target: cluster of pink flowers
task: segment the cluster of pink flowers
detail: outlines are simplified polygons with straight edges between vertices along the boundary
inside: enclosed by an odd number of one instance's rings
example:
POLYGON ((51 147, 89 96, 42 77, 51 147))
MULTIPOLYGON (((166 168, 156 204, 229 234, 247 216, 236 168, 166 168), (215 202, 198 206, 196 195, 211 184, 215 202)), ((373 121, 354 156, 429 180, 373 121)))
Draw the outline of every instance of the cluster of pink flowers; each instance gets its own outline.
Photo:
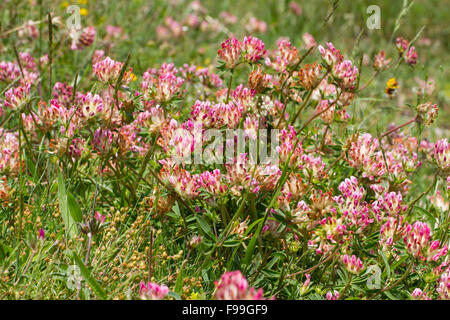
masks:
POLYGON ((248 22, 245 27, 248 32, 251 33, 266 33, 267 29, 267 23, 252 16, 252 17, 249 18, 248 22))
MULTIPOLYGON (((101 61, 96 63, 92 66, 94 72, 98 79, 106 83, 115 83, 119 77, 124 64, 120 62, 112 60, 110 57, 107 57, 101 61)), ((125 85, 132 79, 132 69, 130 68, 124 72, 124 75, 122 80, 125 85)))
POLYGON ((265 61, 266 65, 272 68, 278 72, 284 72, 288 66, 293 66, 299 61, 300 57, 299 53, 297 48, 291 44, 291 42, 285 39, 278 40, 277 49, 273 54, 272 59, 267 57, 265 61))
POLYGON ((439 280, 438 286, 437 289, 436 289, 441 299, 446 300, 450 300, 450 268, 447 268, 442 274, 439 280))
POLYGON ((15 63, 2 61, 0 63, 0 81, 3 82, 8 82, 6 83, 12 82, 17 78, 20 76, 20 69, 15 63))
POLYGON ((402 216, 398 217, 400 218, 388 217, 386 223, 383 224, 380 229, 380 239, 379 243, 384 251, 388 250, 394 243, 404 232, 405 227, 404 220, 402 216))
POLYGON ((243 275, 238 269, 237 271, 228 272, 221 276, 220 281, 215 281, 216 290, 214 296, 215 300, 264 300, 262 288, 257 290, 254 288, 249 286, 247 281, 243 275))
POLYGON ((173 64, 163 64, 159 70, 154 69, 150 69, 145 72, 143 76, 143 80, 141 84, 141 88, 145 93, 145 97, 148 99, 153 100, 159 103, 168 103, 178 95, 185 81, 183 78, 177 76, 178 70, 173 64))
POLYGON ((87 47, 91 46, 95 39, 96 35, 96 31, 94 27, 90 26, 89 26, 81 30, 75 30, 71 33, 72 39, 71 49, 74 50, 81 50, 87 47))
POLYGON ((351 143, 349 151, 349 156, 348 160, 351 167, 360 168, 363 170, 363 177, 373 180, 377 177, 382 176, 385 172, 385 164, 383 160, 381 152, 377 150, 379 145, 378 139, 372 137, 368 132, 359 137, 357 141, 351 143))
POLYGON ((320 45, 318 47, 320 53, 327 66, 332 67, 341 63, 341 61, 342 63, 344 58, 340 51, 336 49, 332 43, 328 42, 329 43, 326 43, 327 48, 324 47, 320 45))
POLYGON ((5 96, 4 107, 9 108, 13 110, 20 109, 27 100, 28 100, 30 92, 31 87, 28 83, 27 85, 15 87, 10 88, 9 90, 5 92, 5 96))
POLYGON ((80 115, 83 119, 88 120, 94 117, 100 113, 104 109, 104 105, 103 100, 98 94, 94 94, 94 95, 90 92, 88 92, 81 98, 79 111, 80 115))
POLYGON ((447 140, 448 139, 444 139, 437 141, 434 147, 434 157, 439 168, 443 171, 450 175, 450 145, 447 140))
POLYGON ((111 151, 113 144, 114 135, 112 131, 108 129, 104 128, 98 128, 94 133, 92 141, 92 144, 95 151, 104 156, 108 154, 111 151))
POLYGON ((163 300, 168 294, 169 290, 167 286, 163 285, 159 285, 155 283, 150 282, 148 283, 141 282, 140 285, 139 296, 140 294, 141 299, 146 300, 163 300))
MULTIPOLYGON (((18 113, 27 139, 32 146, 49 135, 48 152, 54 157, 67 158, 80 165, 90 160, 101 160, 103 176, 117 178, 113 182, 128 178, 121 172, 124 165, 134 165, 144 159, 152 165, 143 168, 141 180, 162 182, 168 193, 194 206, 197 213, 205 212, 201 207, 207 205, 214 209, 225 204, 235 210, 235 201, 255 201, 251 217, 267 214, 259 245, 274 244, 289 248, 304 240, 303 250, 325 256, 337 248, 342 264, 348 272, 359 276, 365 268, 361 259, 345 253, 362 253, 352 247, 355 239, 363 241, 372 235, 379 236, 372 243, 396 258, 399 250, 410 253, 415 259, 433 263, 447 255, 447 246, 432 238, 432 230, 427 223, 413 220, 409 191, 412 173, 428 158, 438 168, 436 177, 444 180, 450 190, 450 148, 446 138, 433 143, 400 134, 393 125, 385 135, 377 137, 358 131, 344 141, 337 136, 336 122, 350 123, 346 109, 357 96, 358 68, 330 43, 318 47, 323 63, 314 62, 300 67, 301 51, 315 48, 316 42, 310 34, 304 34, 302 47, 297 48, 287 38, 280 38, 275 49, 267 51, 264 42, 250 34, 241 41, 232 37, 223 42, 217 53, 221 62, 220 71, 227 67, 230 81, 228 87, 212 68, 185 64, 180 68, 169 62, 145 71, 140 82, 132 84, 137 78, 123 62, 113 60, 102 50, 95 51, 92 60, 93 74, 101 84, 86 92, 59 81, 51 89, 52 99, 30 104, 31 111, 24 108, 34 95, 40 75, 35 61, 29 53, 19 54, 23 73, 15 62, 0 62, 0 81, 12 86, 5 93, 0 105, 0 117, 18 113), (234 149, 227 162, 216 165, 222 151, 230 146, 235 147, 240 138, 263 145, 263 130, 272 133, 269 144, 280 161, 257 162, 251 151, 234 149), (213 151, 205 144, 220 138, 212 133, 227 134, 223 144, 213 151), (191 161, 196 148, 200 149, 203 160, 201 167, 191 161), (308 111, 292 119, 287 110, 300 110, 301 102, 308 111), (244 79, 239 73, 241 63, 252 71, 244 79), (306 125, 300 129, 297 120, 306 125), (397 246, 402 240, 407 247, 397 246), (268 195, 270 209, 265 204, 268 195)), ((216 283, 215 299, 263 299, 263 291, 251 287, 240 271, 226 272, 216 283)), ((20 169, 18 133, 0 127, 0 173, 13 179, 20 169)), ((159 32, 168 32, 170 37, 179 38, 190 28, 210 28, 215 23, 203 24, 204 9, 198 1, 181 23, 168 16, 159 32)), ((139 295, 144 299, 164 299, 168 293, 168 287, 151 283, 140 283, 139 295)), ((437 105, 429 102, 418 105, 414 122, 430 124, 437 118, 437 105)), ((435 191, 432 197, 419 199, 443 212, 448 211, 448 194, 435 191)), ((71 46, 79 51, 93 44, 96 29, 87 27, 71 46)), ((417 54, 406 40, 399 38, 396 45, 408 64, 417 63, 417 54)), ((251 222, 248 217, 245 221, 235 220, 229 229, 234 237, 246 239, 253 235, 244 235, 251 222)), ((391 61, 382 50, 375 58, 374 67, 376 72, 388 68, 391 61)), ((448 270, 441 275, 437 289, 441 297, 448 297, 448 270)), ((123 29, 110 26, 107 30, 107 39, 121 38, 123 29)), ((203 237, 188 235, 190 249, 199 246, 203 237)), ((10 191, 7 181, 1 181, 0 198, 7 198, 10 191)), ((254 18, 248 27, 253 30, 264 31, 263 23, 254 18)), ((427 299, 428 295, 417 288, 411 295, 416 299, 427 299)), ((325 296, 330 300, 339 299, 339 291, 329 292, 325 296)), ((96 213, 94 219, 98 225, 104 225, 105 217, 96 213)), ((291 10, 300 16, 301 8, 294 2, 290 3, 291 10)), ((226 227, 227 214, 224 219, 218 219, 215 228, 226 227)), ((308 291, 311 275, 307 276, 301 292, 308 291)), ((221 18, 233 23, 233 16, 223 13, 221 18)), ((133 177, 135 167, 122 170, 133 177)), ((140 184, 132 191, 141 191, 140 184)))
POLYGON ((410 45, 409 41, 399 36, 396 40, 396 45, 399 52, 400 56, 403 56, 406 63, 410 65, 414 65, 417 64, 418 60, 418 55, 416 51, 414 46, 410 45))
POLYGON ((249 36, 244 38, 242 49, 243 51, 243 58, 247 61, 252 63, 256 62, 262 58, 265 54, 266 52, 264 43, 259 39, 255 37, 251 36, 249 36))
POLYGON ((397 215, 401 215, 407 211, 408 206, 403 204, 403 198, 401 193, 390 192, 386 192, 384 195, 380 195, 379 199, 372 203, 372 208, 377 217, 380 222, 385 215, 390 216, 396 217, 397 215))
POLYGON ((218 54, 220 58, 225 64, 228 69, 234 69, 237 64, 240 57, 242 48, 242 44, 238 39, 234 38, 230 38, 221 44, 221 49, 218 50, 218 54))
POLYGON ((25 28, 20 29, 18 32, 18 36, 21 38, 27 37, 31 38, 36 39, 39 37, 39 30, 36 25, 38 24, 36 22, 32 20, 28 20, 23 26, 25 28))
POLYGON ((366 228, 369 224, 373 223, 374 220, 370 218, 369 205, 364 201, 365 191, 363 187, 359 185, 357 179, 353 176, 346 179, 339 185, 339 189, 342 195, 333 198, 334 199, 340 210, 347 220, 349 227, 355 226, 357 232, 360 232, 366 228))
POLYGON ((427 293, 422 291, 420 288, 416 288, 411 294, 414 300, 432 300, 427 294, 427 293))
POLYGON ((335 77, 339 86, 344 90, 351 90, 355 88, 355 82, 358 76, 358 68, 352 64, 351 60, 346 60, 338 63, 334 63, 332 71, 333 76, 335 77))
POLYGON ((374 58, 374 69, 377 70, 382 70, 388 67, 392 60, 392 58, 386 58, 386 52, 383 50, 381 50, 374 58))
POLYGON ((326 295, 327 300, 338 300, 340 296, 339 292, 336 290, 332 291, 334 292, 328 291, 326 295))
POLYGON ((427 224, 423 222, 417 221, 412 225, 408 225, 405 230, 405 234, 404 241, 408 251, 415 257, 428 261, 437 261, 441 256, 445 256, 447 253, 447 246, 440 248, 440 244, 438 240, 432 241, 430 228, 427 224))
POLYGON ((242 106, 233 102, 225 103, 212 104, 208 101, 199 101, 197 100, 191 109, 192 109, 191 114, 194 120, 201 121, 203 125, 207 128, 221 128, 222 126, 226 126, 229 128, 233 128, 237 127, 242 116, 243 111, 242 106))
POLYGON ((20 166, 19 159, 19 145, 18 138, 16 133, 5 132, 4 128, 0 128, 0 172, 4 174, 14 174, 18 172, 20 166))
POLYGON ((434 122, 438 115, 438 108, 437 104, 433 104, 430 102, 426 102, 428 103, 421 104, 417 106, 417 110, 418 114, 422 120, 423 120, 426 125, 429 125, 434 122))
POLYGON ((223 86, 223 82, 221 78, 217 74, 212 72, 209 68, 204 68, 194 65, 184 64, 182 68, 180 68, 180 72, 182 76, 186 81, 186 82, 190 82, 194 83, 195 81, 199 81, 203 85, 209 87, 215 88, 219 88, 223 86))
POLYGON ((362 261, 354 255, 351 256, 345 255, 342 257, 342 262, 347 270, 348 270, 348 272, 355 274, 359 274, 364 268, 362 261))

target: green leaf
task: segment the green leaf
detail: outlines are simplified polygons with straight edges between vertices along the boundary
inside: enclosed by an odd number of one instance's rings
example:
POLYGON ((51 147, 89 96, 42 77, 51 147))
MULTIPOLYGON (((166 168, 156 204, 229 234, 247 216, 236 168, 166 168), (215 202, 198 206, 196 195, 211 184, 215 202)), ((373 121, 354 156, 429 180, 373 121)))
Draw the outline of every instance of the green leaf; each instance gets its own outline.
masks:
POLYGON ((380 250, 379 252, 384 262, 386 269, 387 274, 387 278, 390 278, 391 274, 391 271, 390 266, 386 257, 382 251, 380 250))
POLYGON ((63 178, 62 172, 58 172, 58 195, 59 205, 60 211, 62 216, 66 231, 66 237, 67 235, 72 238, 76 238, 77 232, 75 222, 72 216, 69 211, 68 204, 68 200, 67 193, 65 187, 64 176, 63 178))
POLYGON ((223 246, 226 247, 234 247, 240 245, 241 241, 237 239, 226 239, 228 240, 224 241, 223 246))
POLYGON ((197 222, 200 227, 211 239, 215 239, 214 233, 213 232, 211 228, 208 224, 203 218, 198 215, 195 216, 197 222))
POLYGON ((182 292, 183 282, 183 271, 184 265, 182 265, 179 272, 176 282, 175 286, 174 291, 175 292, 179 294, 183 293, 182 292))
POLYGON ((8 255, 10 255, 11 250, 12 249, 8 247, 0 242, 0 262, 3 262, 8 255))
POLYGON ((247 248, 243 262, 243 263, 246 267, 249 263, 253 253, 254 249, 255 248, 257 239, 262 229, 263 225, 263 221, 261 221, 259 225, 257 230, 253 236, 247 248))
POLYGON ((424 214, 430 219, 429 222, 432 222, 434 224, 436 221, 436 217, 434 217, 432 213, 431 213, 427 210, 425 210, 425 209, 418 206, 414 206, 413 209, 417 209, 418 210, 422 213, 424 214))
POLYGON ((69 211, 74 221, 78 222, 82 222, 83 218, 83 215, 79 205, 72 193, 68 192, 67 191, 67 195, 68 205, 69 211))
POLYGON ((92 275, 90 271, 83 263, 76 253, 68 249, 67 253, 70 257, 71 256, 74 261, 80 269, 80 272, 85 281, 86 281, 97 296, 102 299, 105 300, 107 299, 107 296, 104 290, 92 275))
POLYGON ((401 300, 401 299, 397 297, 388 291, 385 291, 384 294, 390 298, 392 300, 401 300))

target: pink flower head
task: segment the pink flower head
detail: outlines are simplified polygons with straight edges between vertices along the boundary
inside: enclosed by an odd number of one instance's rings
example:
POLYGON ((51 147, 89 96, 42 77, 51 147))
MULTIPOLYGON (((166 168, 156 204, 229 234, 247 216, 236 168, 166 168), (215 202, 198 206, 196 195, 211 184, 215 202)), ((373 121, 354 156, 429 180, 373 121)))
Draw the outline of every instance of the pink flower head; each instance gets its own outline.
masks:
POLYGON ((94 217, 97 222, 101 225, 105 223, 106 219, 106 216, 104 215, 102 215, 96 211, 95 210, 95 215, 94 217))
POLYGON ((397 193, 393 192, 388 192, 379 197, 378 200, 372 203, 372 208, 374 212, 378 215, 384 216, 385 213, 389 216, 395 216, 403 214, 408 208, 408 206, 403 204, 403 198, 400 192, 397 193))
POLYGON ((69 85, 65 83, 57 82, 56 82, 53 88, 53 98, 57 100, 62 104, 67 107, 71 104, 72 97, 73 93, 73 88, 69 85))
POLYGON ((198 183, 199 187, 203 188, 211 194, 216 195, 224 194, 227 190, 227 185, 222 182, 223 178, 220 169, 216 169, 211 172, 207 171, 204 172, 198 176, 198 183))
POLYGON ((427 292, 423 292, 420 288, 415 288, 411 295, 412 296, 414 300, 433 300, 425 293, 427 292))
POLYGON ((111 150, 112 148, 113 137, 113 133, 111 130, 104 128, 98 128, 94 133, 94 135, 92 141, 93 148, 103 156, 107 155, 111 150))
POLYGON ((292 0, 289 4, 289 8, 295 15, 300 16, 302 13, 302 8, 297 2, 293 1, 292 0))
POLYGON ((385 68, 389 65, 392 60, 391 58, 387 59, 386 58, 386 54, 384 50, 382 50, 375 56, 374 61, 374 68, 377 70, 381 70, 385 68))
POLYGON ((447 253, 447 245, 440 249, 439 240, 432 241, 431 236, 431 231, 427 223, 417 221, 412 225, 408 225, 405 231, 404 241, 408 251, 414 256, 426 261, 437 261, 441 256, 445 256, 447 253))
POLYGON ((237 17, 229 12, 223 11, 225 12, 221 12, 219 16, 220 16, 221 19, 223 19, 225 24, 227 24, 231 25, 236 24, 238 20, 237 17))
POLYGON ((335 292, 328 291, 326 295, 327 300, 338 300, 339 298, 339 292, 336 290, 333 291, 335 292))
POLYGON ((155 99, 159 102, 166 102, 171 100, 179 91, 185 80, 176 76, 171 72, 167 72, 159 76, 155 89, 155 99))
POLYGON ((250 18, 247 25, 245 27, 248 32, 253 33, 265 33, 267 30, 267 25, 265 21, 259 20, 255 17, 250 17, 250 18))
POLYGON ((405 57, 405 62, 410 65, 414 65, 417 64, 418 60, 418 55, 416 51, 414 46, 411 46, 405 54, 404 59, 405 57))
POLYGON ((450 300, 450 268, 447 268, 442 274, 439 280, 439 282, 436 290, 442 300, 450 300))
POLYGON ((242 275, 241 271, 237 270, 238 271, 228 272, 223 275, 220 280, 215 282, 216 290, 214 297, 217 300, 263 300, 263 292, 261 288, 257 290, 253 287, 249 288, 248 283, 244 276, 242 275))
POLYGON ((39 23, 37 23, 32 20, 29 20, 23 25, 25 28, 19 30, 18 33, 19 37, 28 37, 36 39, 39 37, 39 31, 37 27, 35 26, 39 23))
POLYGON ((5 132, 3 128, 0 128, 0 173, 4 174, 5 173, 12 172, 17 173, 20 167, 19 163, 19 147, 18 134, 16 133, 5 132))
POLYGON ((90 46, 94 42, 96 34, 96 31, 94 27, 90 26, 83 29, 80 34, 77 34, 81 31, 76 31, 71 33, 72 39, 71 49, 74 50, 81 50, 85 48, 90 46))
POLYGON ((164 285, 159 285, 155 283, 150 282, 146 284, 144 282, 140 282, 140 287, 139 294, 142 300, 160 300, 164 299, 167 295, 169 291, 168 287, 164 285))
POLYGON ((358 68, 352 65, 352 61, 346 60, 339 63, 335 63, 332 71, 333 75, 336 79, 339 86, 344 90, 349 89, 354 89, 356 80, 358 75, 358 68))
MULTIPOLYGON (((437 141, 434 147, 434 156, 436 163, 441 170, 445 172, 446 172, 450 171, 450 145, 447 140, 448 139, 442 139, 438 141, 437 141)), ((447 181, 448 183, 448 179, 447 177, 447 181)))
POLYGON ((93 65, 103 60, 104 58, 105 53, 104 50, 95 50, 92 57, 92 63, 93 65))
MULTIPOLYGON (((93 70, 98 79, 104 82, 109 83, 113 83, 117 81, 120 75, 122 68, 124 64, 121 62, 115 61, 108 57, 107 57, 101 61, 94 64, 93 66, 93 70)), ((129 70, 125 72, 122 80, 125 85, 132 80, 132 70, 130 67, 129 70)))
POLYGON ((337 64, 341 63, 343 61, 343 57, 339 50, 337 50, 331 42, 328 42, 327 44, 326 42, 327 48, 322 47, 324 46, 319 45, 318 49, 323 59, 328 66, 332 67, 337 64))
POLYGON ((15 63, 2 61, 0 63, 0 82, 13 82, 16 78, 20 77, 20 71, 19 67, 15 63))
POLYGON ((345 255, 342 257, 342 261, 344 265, 349 272, 355 274, 360 274, 364 267, 362 261, 354 255, 351 256, 345 255))
POLYGON ((119 26, 107 25, 106 28, 106 32, 108 37, 111 38, 120 38, 123 33, 123 29, 119 26))
POLYGON ((254 98, 256 93, 255 94, 255 90, 248 88, 241 84, 235 88, 237 89, 231 91, 231 96, 236 103, 240 105, 244 108, 244 112, 250 109, 254 108, 254 104, 256 103, 254 98))
POLYGON ((437 104, 433 104, 430 102, 426 102, 428 103, 424 103, 417 106, 417 112, 421 119, 427 125, 429 125, 433 123, 436 119, 438 115, 438 108, 437 104))
POLYGON ((251 36, 249 36, 244 38, 243 45, 243 55, 244 59, 252 63, 256 62, 264 56, 266 52, 264 43, 259 39, 255 37, 251 36))
POLYGON ((409 41, 408 41, 402 37, 398 37, 396 40, 396 44, 397 50, 401 53, 402 53, 407 50, 407 49, 409 45, 409 41))
POLYGON ((88 120, 101 113, 104 107, 103 100, 98 94, 92 94, 91 92, 87 92, 81 99, 81 104, 79 110, 80 115, 83 119, 88 120))
POLYGON ((266 59, 265 63, 269 66, 276 70, 277 72, 281 72, 285 71, 288 66, 292 66, 296 64, 299 60, 300 56, 297 48, 290 43, 287 39, 280 39, 277 44, 278 48, 275 53, 275 57, 271 60, 268 56, 266 59))
POLYGON ((21 63, 23 68, 24 69, 31 72, 35 72, 39 70, 37 70, 37 65, 34 58, 27 52, 20 52, 19 54, 21 63))
POLYGON ((30 93, 31 88, 30 84, 25 84, 27 85, 16 87, 10 88, 9 90, 5 92, 5 97, 4 106, 13 110, 15 110, 21 107, 23 103, 27 100, 30 93))
POLYGON ((386 223, 381 226, 380 231, 380 244, 384 250, 388 249, 390 247, 394 244, 394 238, 395 236, 399 237, 405 229, 405 225, 403 221, 403 216, 398 217, 400 218, 388 217, 386 223))
POLYGON ((317 44, 314 38, 311 34, 307 33, 304 33, 302 36, 303 44, 304 42, 304 47, 309 50, 309 49, 317 46, 317 44))
POLYGON ((44 240, 45 238, 45 232, 44 230, 40 228, 38 232, 38 240, 44 240))
POLYGON ((84 139, 80 138, 75 138, 69 146, 68 152, 71 157, 77 159, 78 159, 81 157, 82 153, 85 149, 86 142, 84 139))
POLYGON ((335 109, 335 103, 331 104, 328 100, 321 100, 317 105, 316 110, 316 114, 320 114, 320 118, 327 124, 331 124, 333 121, 335 109))
POLYGON ((218 50, 218 54, 221 60, 225 62, 226 67, 229 69, 233 69, 236 65, 240 57, 242 44, 240 41, 233 37, 228 39, 224 42, 221 45, 221 49, 218 50))

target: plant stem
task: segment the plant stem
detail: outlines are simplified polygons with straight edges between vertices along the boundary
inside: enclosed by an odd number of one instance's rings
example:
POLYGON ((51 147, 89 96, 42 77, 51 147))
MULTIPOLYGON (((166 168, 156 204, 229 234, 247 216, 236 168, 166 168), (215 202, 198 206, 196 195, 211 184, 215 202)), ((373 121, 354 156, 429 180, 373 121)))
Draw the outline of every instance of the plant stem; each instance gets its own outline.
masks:
POLYGON ((49 50, 48 56, 49 62, 49 80, 48 78, 49 86, 49 98, 51 98, 52 90, 52 73, 53 53, 53 47, 52 49, 53 44, 52 33, 52 19, 50 11, 48 14, 48 19, 49 39, 49 46, 48 50, 49 50))
POLYGON ((343 298, 343 297, 348 290, 350 286, 352 278, 353 275, 350 272, 349 277, 349 278, 345 287, 339 296, 338 300, 344 299, 343 298))
POLYGON ((233 77, 234 69, 231 69, 231 74, 229 80, 227 93, 226 102, 227 104, 229 101, 229 97, 231 89, 233 77))
POLYGON ((418 117, 416 115, 414 118, 410 120, 403 124, 389 130, 382 135, 381 134, 381 138, 382 138, 408 125, 417 121, 418 119, 418 117))
POLYGON ((90 255, 92 243, 92 234, 89 232, 87 236, 88 236, 88 245, 84 263, 87 267, 88 266, 90 255))

